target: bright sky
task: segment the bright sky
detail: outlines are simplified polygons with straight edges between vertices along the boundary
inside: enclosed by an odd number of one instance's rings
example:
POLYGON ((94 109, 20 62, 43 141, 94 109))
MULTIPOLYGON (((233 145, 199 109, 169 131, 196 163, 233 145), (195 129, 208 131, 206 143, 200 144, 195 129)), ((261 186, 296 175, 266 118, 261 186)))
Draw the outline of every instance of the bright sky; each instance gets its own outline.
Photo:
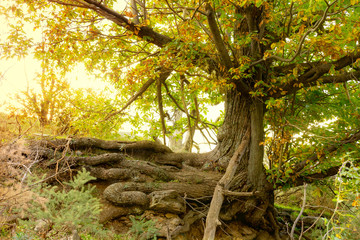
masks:
MULTIPOLYGON (((36 72, 41 72, 40 62, 32 58, 32 56, 29 56, 24 59, 14 59, 6 60, 0 59, 0 111, 4 111, 5 102, 9 103, 11 96, 21 91, 25 91, 28 86, 34 86, 34 80, 36 72)), ((69 81, 72 88, 91 88, 101 90, 105 88, 106 86, 104 82, 94 77, 87 74, 85 69, 81 66, 78 66, 70 73, 66 77, 69 81)), ((4 17, 0 16, 0 41, 6 41, 5 37, 8 30, 7 26, 7 22, 4 17)), ((126 5, 125 0, 119 0, 117 5, 115 5, 114 9, 123 9, 126 5)), ((33 33, 32 27, 29 27, 29 33, 33 33)), ((35 38, 42 38, 38 34, 33 36, 35 38)), ((0 4, 9 4, 4 2, 3 2, 0 4)))
MULTIPOLYGON (((0 80, 0 111, 6 110, 4 108, 5 102, 9 103, 11 96, 21 91, 25 91, 28 86, 33 87, 35 86, 34 78, 35 78, 37 72, 41 72, 40 63, 31 57, 27 57, 24 59, 0 60, 0 73, 2 77, 0 80)), ((79 66, 74 68, 72 72, 67 75, 67 78, 70 82, 72 88, 91 88, 101 90, 105 88, 106 84, 102 81, 94 77, 87 74, 84 67, 79 66)))

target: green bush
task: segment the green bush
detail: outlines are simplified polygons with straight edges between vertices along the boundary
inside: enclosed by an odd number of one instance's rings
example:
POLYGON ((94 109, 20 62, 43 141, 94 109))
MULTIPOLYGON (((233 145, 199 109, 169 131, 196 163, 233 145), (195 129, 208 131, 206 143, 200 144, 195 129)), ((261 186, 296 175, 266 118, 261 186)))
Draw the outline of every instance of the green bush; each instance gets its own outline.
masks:
POLYGON ((51 237, 57 238, 68 234, 75 230, 80 234, 84 233, 102 236, 103 238, 106 233, 102 228, 102 225, 98 222, 98 218, 101 208, 100 201, 95 197, 92 194, 95 189, 95 186, 85 186, 86 183, 94 179, 90 174, 84 170, 75 175, 74 180, 64 183, 71 188, 68 190, 64 189, 60 190, 55 186, 48 186, 34 176, 30 181, 31 185, 35 181, 41 184, 35 184, 34 192, 40 198, 32 201, 26 210, 29 216, 29 220, 20 222, 22 226, 30 231, 33 236, 37 236, 40 231, 35 227, 39 228, 39 222, 43 221, 43 231, 47 231, 47 237, 53 238, 51 237), (44 199, 44 203, 40 203, 38 199, 44 199))
POLYGON ((158 230, 155 226, 155 222, 151 220, 142 219, 136 218, 131 216, 130 219, 132 223, 132 226, 129 232, 129 235, 133 237, 133 238, 130 239, 148 239, 152 238, 154 240, 158 239, 157 238, 157 234, 158 230))
POLYGON ((338 175, 335 179, 336 195, 334 201, 336 205, 333 216, 325 222, 326 227, 326 231, 323 239, 339 240, 338 239, 356 240, 360 239, 360 168, 356 166, 350 161, 345 161, 339 171, 338 175))

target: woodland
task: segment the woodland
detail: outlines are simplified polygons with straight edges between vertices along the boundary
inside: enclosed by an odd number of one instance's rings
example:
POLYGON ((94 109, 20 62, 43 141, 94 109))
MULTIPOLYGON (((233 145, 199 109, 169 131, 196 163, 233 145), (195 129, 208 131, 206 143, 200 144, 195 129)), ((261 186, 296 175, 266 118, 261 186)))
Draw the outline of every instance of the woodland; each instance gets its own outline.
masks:
MULTIPOLYGON (((0 239, 215 239, 277 240, 286 239, 360 239, 360 172, 359 168, 360 110, 360 0, 294 0, 290 1, 262 0, 127 0, 2 0, 0 4, 0 15, 7 20, 8 33, 0 38, 0 58, 5 59, 21 59, 31 55, 41 66, 32 86, 14 96, 0 116, 0 239), (71 72, 80 65, 87 74, 102 80, 109 88, 102 90, 72 88, 71 72), (196 135, 201 135, 212 148, 206 152, 201 151, 196 135), (214 111, 214 106, 224 106, 223 111, 214 111)), ((0 81, 7 76, 3 71, 0 81)))

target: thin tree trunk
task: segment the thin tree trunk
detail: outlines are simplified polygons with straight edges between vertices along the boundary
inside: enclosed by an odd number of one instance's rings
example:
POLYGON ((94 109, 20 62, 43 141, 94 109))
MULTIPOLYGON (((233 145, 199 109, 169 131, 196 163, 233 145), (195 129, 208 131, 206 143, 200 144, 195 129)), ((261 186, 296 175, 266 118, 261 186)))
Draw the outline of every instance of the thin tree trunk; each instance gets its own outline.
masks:
POLYGON ((263 103, 257 100, 252 103, 251 110, 251 136, 250 153, 248 165, 248 179, 251 184, 258 190, 263 189, 267 185, 263 167, 264 148, 263 144, 264 140, 264 127, 263 123, 264 113, 263 109, 264 107, 263 103))

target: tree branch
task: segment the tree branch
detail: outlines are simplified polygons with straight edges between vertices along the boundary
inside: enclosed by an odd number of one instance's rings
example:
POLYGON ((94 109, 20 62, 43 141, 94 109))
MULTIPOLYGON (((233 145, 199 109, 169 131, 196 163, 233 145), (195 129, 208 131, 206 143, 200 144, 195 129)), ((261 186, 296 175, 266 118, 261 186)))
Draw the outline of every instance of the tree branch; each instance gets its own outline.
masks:
MULTIPOLYGON (((143 85, 137 93, 132 96, 122 108, 118 111, 111 113, 107 116, 106 115, 105 120, 107 120, 114 116, 118 114, 120 114, 128 107, 140 96, 156 81, 156 78, 151 78, 143 85)), ((167 79, 171 73, 172 70, 166 69, 165 70, 164 68, 160 70, 160 73, 158 79, 161 81, 165 81, 165 79, 167 79)))
MULTIPOLYGON (((341 164, 321 171, 322 172, 305 175, 302 175, 296 178, 292 185, 294 187, 302 185, 305 183, 311 183, 317 180, 321 180, 335 175, 339 173, 340 169, 340 168, 345 167, 343 166, 349 167, 351 166, 350 162, 346 162, 341 164)), ((360 159, 357 159, 352 162, 358 164, 360 161, 360 159)))
MULTIPOLYGON (((76 7, 82 8, 89 9, 93 10, 101 16, 130 31, 136 36, 149 43, 155 44, 157 46, 161 48, 172 41, 173 41, 173 38, 162 34, 155 31, 150 27, 137 25, 129 20, 127 17, 115 11, 100 3, 95 0, 70 0, 76 3, 76 7)), ((220 72, 218 66, 217 62, 212 59, 211 57, 206 54, 199 54, 192 59, 193 61, 197 61, 200 59, 207 61, 207 69, 205 69, 208 73, 212 73, 212 71, 220 72)), ((69 5, 69 3, 62 0, 47 0, 50 2, 54 2, 61 5, 69 5)), ((204 13, 197 8, 196 8, 195 11, 204 13)), ((146 4, 142 3, 144 9, 146 4)), ((192 8, 185 8, 188 9, 194 9, 192 8)))
MULTIPOLYGON (((297 78, 279 87, 281 88, 289 94, 293 93, 300 89, 304 87, 308 87, 316 85, 320 83, 326 84, 327 83, 345 82, 351 80, 357 80, 359 77, 360 71, 355 71, 348 73, 344 73, 336 75, 331 76, 323 76, 330 71, 333 66, 336 71, 338 71, 354 63, 358 59, 360 58, 360 51, 343 57, 336 61, 328 63, 319 63, 315 65, 309 69, 297 78)), ((270 96, 276 98, 283 97, 280 92, 276 92, 276 93, 270 96)), ((284 71, 288 68, 284 67, 284 71)))
POLYGON ((100 3, 94 0, 82 0, 88 4, 83 6, 92 9, 102 16, 120 26, 122 26, 134 33, 137 36, 143 39, 148 42, 152 43, 158 46, 158 47, 162 47, 166 44, 172 41, 172 38, 154 31, 153 29, 147 26, 140 26, 130 21, 124 16, 111 9, 100 3))
POLYGON ((215 15, 213 9, 209 3, 206 3, 205 9, 206 9, 207 14, 207 18, 210 30, 212 34, 215 45, 223 63, 227 69, 233 68, 233 64, 227 50, 219 30, 218 26, 216 22, 215 15))
POLYGON ((192 148, 194 132, 195 130, 195 125, 194 128, 191 124, 191 120, 190 115, 185 98, 184 91, 184 83, 187 82, 188 82, 184 75, 182 75, 184 74, 180 75, 181 85, 181 98, 187 119, 188 124, 189 138, 186 143, 185 146, 187 151, 191 152, 192 148))
POLYGON ((307 184, 304 184, 304 190, 303 201, 301 209, 297 217, 294 222, 292 227, 291 230, 290 236, 291 240, 295 240, 294 235, 295 232, 296 226, 298 222, 302 216, 303 213, 305 209, 306 203, 306 199, 307 193, 306 195, 307 191, 306 193, 307 188, 307 184))
MULTIPOLYGON (((292 170, 295 176, 297 174, 307 166, 309 162, 312 163, 319 160, 329 154, 334 152, 338 150, 342 147, 347 144, 356 142, 360 140, 360 130, 350 136, 337 143, 331 145, 325 148, 322 154, 319 154, 315 153, 304 160, 298 163, 294 166, 292 170)), ((342 166, 340 165, 338 166, 334 166, 327 169, 322 170, 320 171, 322 172, 305 175, 301 175, 297 176, 294 182, 296 186, 298 186, 306 182, 309 183, 313 182, 314 180, 323 179, 327 177, 335 175, 338 171, 338 169, 342 166)))
POLYGON ((339 83, 346 82, 350 80, 359 80, 360 76, 360 70, 358 71, 357 71, 346 73, 336 75, 320 77, 319 82, 324 83, 339 83))
POLYGON ((265 61, 276 60, 283 62, 292 62, 295 58, 301 54, 301 51, 305 40, 307 36, 311 33, 315 32, 324 22, 327 16, 329 9, 339 0, 336 0, 329 4, 327 4, 327 7, 324 12, 321 18, 321 19, 318 20, 313 28, 308 29, 305 33, 300 39, 300 41, 297 47, 295 54, 292 58, 288 59, 280 57, 275 55, 269 56, 269 57, 265 59, 263 58, 251 64, 250 67, 258 64, 265 61))
POLYGON ((290 11, 290 17, 289 22, 287 26, 287 30, 286 32, 287 36, 289 36, 290 30, 291 25, 293 16, 293 8, 294 2, 291 2, 290 11))
POLYGON ((185 17, 184 19, 179 13, 178 15, 178 12, 174 10, 168 1, 169 0, 165 0, 165 1, 167 5, 173 13, 174 14, 180 18, 181 20, 186 21, 185 17))
POLYGON ((229 194, 229 185, 231 181, 234 177, 241 160, 245 153, 250 141, 250 125, 249 125, 245 134, 240 144, 229 162, 228 166, 225 173, 219 181, 215 188, 214 193, 206 219, 206 227, 204 233, 203 240, 210 240, 215 238, 216 228, 219 223, 218 217, 221 209, 224 198, 224 191, 229 194))
MULTIPOLYGON (((179 110, 186 114, 188 113, 182 108, 178 102, 170 92, 170 91, 165 81, 161 83, 164 85, 166 92, 169 97, 173 102, 179 110)), ((200 119, 198 121, 203 125, 206 130, 207 127, 212 128, 217 128, 217 126, 213 124, 206 122, 205 122, 200 119)), ((198 118, 190 114, 189 117, 195 120, 198 118)))
POLYGON ((132 13, 134 16, 133 18, 134 24, 138 24, 140 23, 139 20, 139 14, 136 3, 136 0, 131 0, 131 7, 132 13))
POLYGON ((159 112, 160 116, 161 126, 162 126, 163 140, 164 145, 166 145, 166 128, 165 119, 165 115, 163 107, 162 93, 161 86, 161 80, 159 79, 157 79, 157 96, 159 112))

